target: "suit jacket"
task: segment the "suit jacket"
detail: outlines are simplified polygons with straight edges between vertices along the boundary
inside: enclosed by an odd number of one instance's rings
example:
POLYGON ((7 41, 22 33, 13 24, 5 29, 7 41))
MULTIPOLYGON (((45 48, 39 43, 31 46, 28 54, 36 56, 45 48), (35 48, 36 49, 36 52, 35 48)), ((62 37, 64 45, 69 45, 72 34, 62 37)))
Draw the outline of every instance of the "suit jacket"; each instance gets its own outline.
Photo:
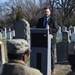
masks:
MULTIPOLYGON (((55 44, 56 42, 56 32, 57 32, 59 27, 57 26, 59 25, 55 24, 54 19, 50 17, 48 20, 48 24, 50 28, 49 31, 49 33, 53 35, 53 37, 51 43, 51 44, 55 44)), ((37 23, 36 28, 45 28, 44 25, 44 17, 43 17, 39 19, 37 23)))
POLYGON ((7 63, 6 62, 3 66, 3 69, 1 75, 43 75, 39 70, 29 67, 22 61, 18 60, 13 60, 15 61, 11 61, 7 63))

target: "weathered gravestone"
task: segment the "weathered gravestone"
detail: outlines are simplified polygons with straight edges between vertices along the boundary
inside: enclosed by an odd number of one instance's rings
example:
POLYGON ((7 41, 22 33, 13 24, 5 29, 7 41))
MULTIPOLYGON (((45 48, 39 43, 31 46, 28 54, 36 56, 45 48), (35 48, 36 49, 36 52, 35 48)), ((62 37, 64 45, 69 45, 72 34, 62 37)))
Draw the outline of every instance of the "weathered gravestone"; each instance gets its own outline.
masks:
POLYGON ((21 38, 27 40, 30 44, 30 24, 28 23, 29 22, 24 19, 20 19, 22 20, 18 20, 15 25, 15 38, 21 38))
POLYGON ((57 43, 56 45, 57 53, 57 62, 64 62, 68 60, 68 45, 69 44, 68 40, 69 42, 68 38, 69 40, 68 33, 69 32, 62 32, 62 41, 57 43))

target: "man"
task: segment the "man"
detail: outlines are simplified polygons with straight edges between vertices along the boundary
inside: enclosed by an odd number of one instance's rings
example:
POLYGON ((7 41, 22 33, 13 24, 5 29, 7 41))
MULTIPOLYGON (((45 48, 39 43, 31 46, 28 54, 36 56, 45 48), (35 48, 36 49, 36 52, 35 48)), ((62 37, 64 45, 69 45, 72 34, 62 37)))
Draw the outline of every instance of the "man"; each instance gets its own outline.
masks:
POLYGON ((55 23, 53 18, 49 15, 51 15, 51 12, 49 8, 47 6, 44 10, 44 17, 40 18, 37 23, 36 28, 44 28, 49 29, 49 33, 53 35, 53 37, 51 41, 51 66, 52 74, 55 74, 55 66, 54 55, 54 51, 56 40, 56 32, 58 31, 58 27, 55 23))
POLYGON ((9 60, 7 64, 6 62, 3 66, 2 73, 1 75, 42 75, 42 73, 38 70, 27 66, 26 63, 27 60, 30 54, 30 51, 29 46, 27 41, 23 39, 13 39, 8 41, 7 42, 7 46, 8 56, 9 60))

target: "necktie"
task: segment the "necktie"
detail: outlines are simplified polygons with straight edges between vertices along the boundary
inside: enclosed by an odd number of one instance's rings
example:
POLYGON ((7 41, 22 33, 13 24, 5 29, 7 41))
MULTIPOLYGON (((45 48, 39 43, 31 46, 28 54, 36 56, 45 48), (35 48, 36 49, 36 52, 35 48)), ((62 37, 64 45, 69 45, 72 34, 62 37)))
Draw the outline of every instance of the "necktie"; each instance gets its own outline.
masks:
POLYGON ((44 23, 44 27, 46 27, 48 23, 47 18, 45 18, 44 23))

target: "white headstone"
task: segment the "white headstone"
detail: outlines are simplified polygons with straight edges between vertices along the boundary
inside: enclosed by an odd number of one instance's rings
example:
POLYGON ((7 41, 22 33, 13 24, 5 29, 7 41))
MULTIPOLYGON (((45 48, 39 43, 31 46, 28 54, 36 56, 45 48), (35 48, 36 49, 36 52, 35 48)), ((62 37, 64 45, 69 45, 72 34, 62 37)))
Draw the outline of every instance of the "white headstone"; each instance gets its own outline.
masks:
POLYGON ((2 36, 6 38, 7 38, 7 29, 5 27, 3 32, 2 30, 2 36))
POLYGON ((7 29, 5 27, 5 36, 7 39, 7 29))
POLYGON ((5 62, 5 54, 4 49, 4 45, 0 40, 0 47, 1 45, 0 54, 1 59, 0 57, 1 60, 1 63, 4 64, 5 62))
POLYGON ((12 37, 15 37, 15 30, 14 30, 10 33, 12 33, 12 37))
POLYGON ((74 34, 75 32, 75 25, 74 27, 74 34))
POLYGON ((71 30, 68 31, 69 36, 71 36, 71 30))
POLYGON ((62 28, 62 32, 67 32, 67 27, 63 26, 62 28))
POLYGON ((62 37, 61 28, 60 26, 59 29, 57 33, 57 37, 59 37, 59 40, 62 41, 62 37))
POLYGON ((72 34, 74 31, 74 27, 71 25, 70 24, 69 31, 70 29, 72 34))
POLYGON ((74 31, 71 35, 71 41, 74 42, 75 42, 75 28, 74 26, 74 31))
POLYGON ((7 39, 10 40, 12 39, 11 34, 11 28, 9 28, 9 30, 7 34, 7 39))
POLYGON ((2 33, 0 31, 0 40, 2 40, 2 33))

